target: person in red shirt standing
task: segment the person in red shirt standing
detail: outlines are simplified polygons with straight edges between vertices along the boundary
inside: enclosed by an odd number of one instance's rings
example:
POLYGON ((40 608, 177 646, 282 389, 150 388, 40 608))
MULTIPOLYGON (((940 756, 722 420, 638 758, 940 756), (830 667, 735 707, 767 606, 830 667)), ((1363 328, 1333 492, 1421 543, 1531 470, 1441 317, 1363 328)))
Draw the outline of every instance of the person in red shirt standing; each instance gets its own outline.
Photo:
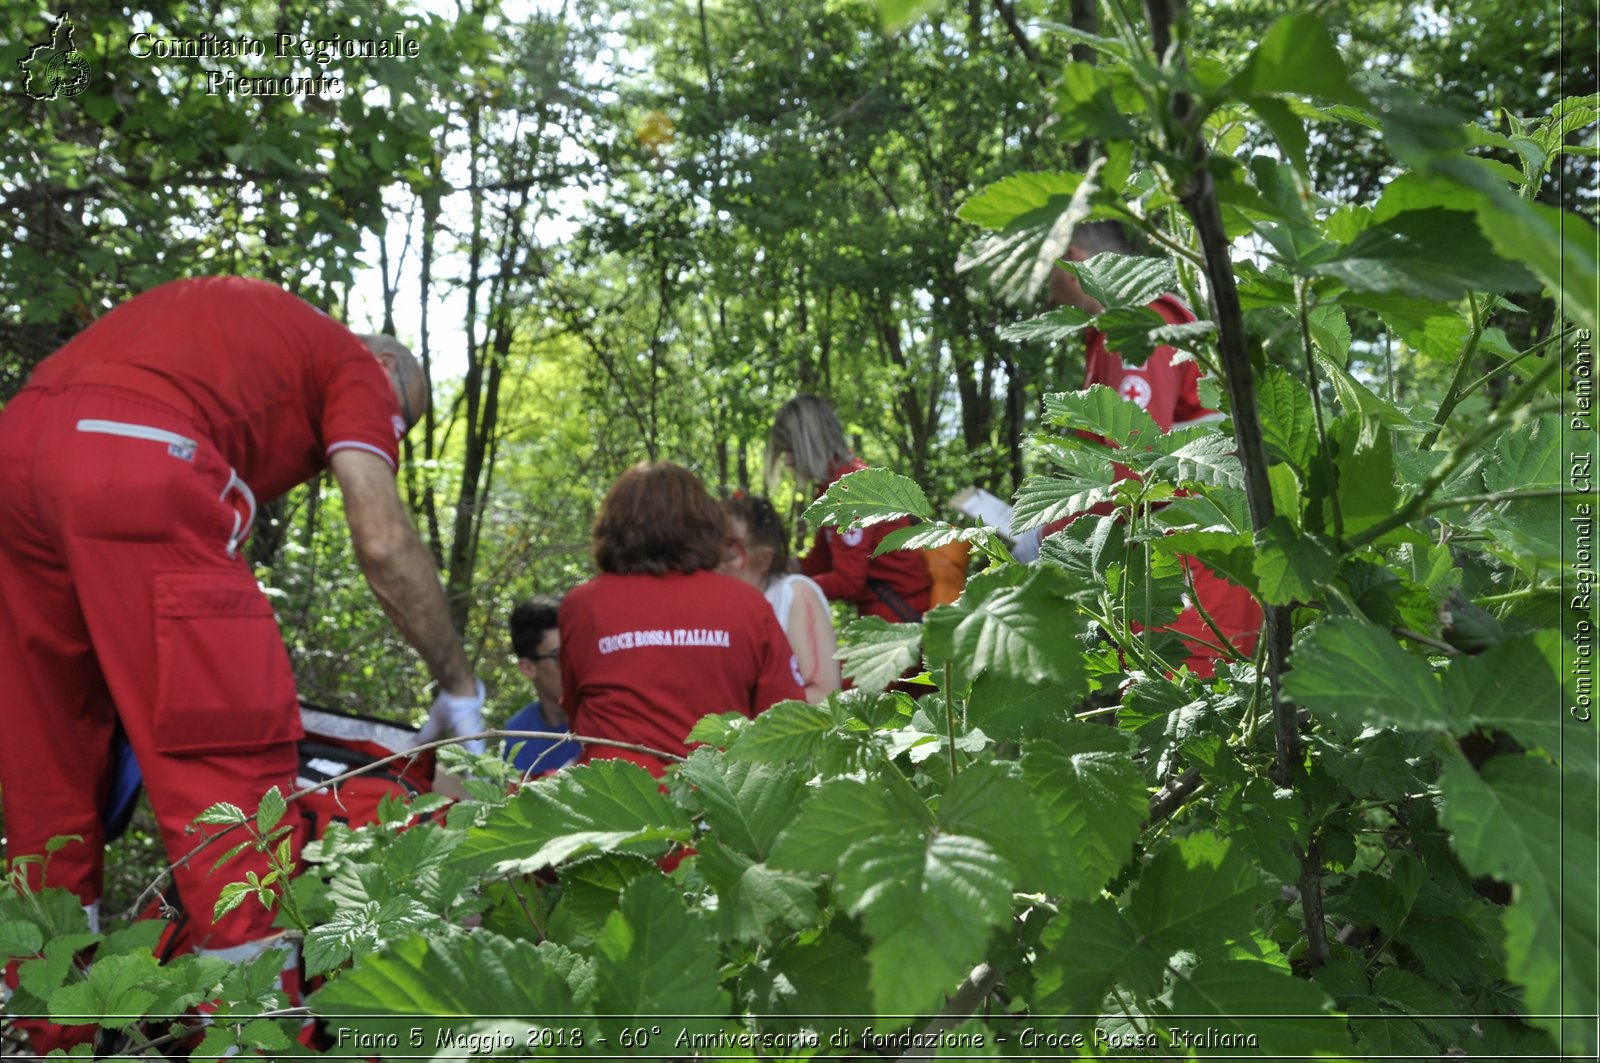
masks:
MULTIPOLYGON (((638 464, 623 474, 607 493, 593 527, 593 556, 600 574, 567 594, 559 613, 562 701, 575 735, 633 744, 676 755, 688 755, 687 735, 702 716, 733 712, 752 717, 781 700, 802 700, 804 692, 790 671, 791 648, 766 598, 755 587, 716 571, 726 552, 723 512, 694 474, 679 465, 661 462, 638 464)), ((581 762, 607 758, 625 758, 661 776, 668 762, 646 753, 596 743, 586 745, 581 762)))
MULTIPOLYGON (((1176 350, 1169 346, 1158 346, 1142 366, 1128 366, 1107 347, 1105 335, 1096 328, 1086 329, 1086 387, 1104 384, 1142 407, 1164 432, 1223 419, 1223 413, 1205 408, 1199 397, 1199 367, 1192 358, 1175 363, 1176 350)), ((1223 579, 1191 557, 1181 558, 1193 579, 1197 598, 1237 652, 1248 656, 1253 650, 1263 620, 1260 608, 1249 591, 1223 579)), ((1185 663, 1197 676, 1210 677, 1221 654, 1214 647, 1218 637, 1191 602, 1169 627, 1183 637, 1190 654, 1185 663)), ((1084 261, 1100 253, 1135 254, 1119 227, 1115 222, 1093 222, 1076 227, 1065 258, 1072 262, 1084 261)), ((1091 313, 1099 313, 1103 306, 1083 290, 1075 274, 1059 267, 1051 273, 1049 299, 1056 306, 1073 306, 1091 313)), ((1148 305, 1173 325, 1194 321, 1194 315, 1174 296, 1166 293, 1148 305)), ((1065 527, 1081 513, 1046 525, 1038 532, 1040 541, 1065 527)), ((1119 479, 1132 475, 1131 471, 1118 467, 1119 479)))
MULTIPOLYGON (((862 616, 878 616, 890 622, 916 622, 929 607, 930 577, 919 551, 892 551, 873 557, 878 544, 891 533, 912 523, 904 517, 842 532, 832 527, 818 529, 811 550, 799 562, 799 571, 814 580, 829 599, 855 604, 862 616)), ((767 480, 776 481, 781 466, 788 465, 802 489, 810 485, 818 498, 839 478, 868 466, 849 451, 838 416, 822 397, 801 393, 781 408, 768 435, 767 480)))
MULTIPOLYGON (((35 887, 53 885, 76 892, 96 922, 103 875, 102 805, 109 783, 114 734, 120 724, 136 756, 171 860, 176 863, 197 844, 187 825, 207 806, 225 801, 251 812, 270 787, 292 792, 301 730, 293 672, 271 608, 241 550, 257 507, 329 467, 340 484, 356 556, 377 598, 441 686, 426 733, 478 731, 483 695, 448 613, 438 573, 396 489, 397 442, 428 400, 422 376, 409 352, 390 337, 360 337, 290 293, 258 280, 216 277, 170 282, 112 310, 36 367, 24 389, 0 413, 0 769, 9 859, 35 887), (79 836, 42 863, 19 859, 43 855, 51 837, 79 836)), ((270 945, 272 912, 252 902, 213 922, 212 912, 222 886, 268 869, 263 855, 247 849, 213 871, 217 854, 200 854, 173 874, 202 949, 240 962, 270 945)))

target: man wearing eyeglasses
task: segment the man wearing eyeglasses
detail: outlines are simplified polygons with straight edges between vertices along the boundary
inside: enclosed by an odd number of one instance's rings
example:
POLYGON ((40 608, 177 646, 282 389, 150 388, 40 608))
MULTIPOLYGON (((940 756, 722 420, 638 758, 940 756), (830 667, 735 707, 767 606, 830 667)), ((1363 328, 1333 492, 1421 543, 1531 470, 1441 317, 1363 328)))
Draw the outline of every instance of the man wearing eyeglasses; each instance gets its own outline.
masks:
MULTIPOLYGON (((537 595, 518 605, 510 616, 509 627, 519 672, 531 682, 538 699, 526 705, 507 722, 507 730, 569 734, 569 724, 561 703, 562 690, 560 660, 559 599, 537 595)), ((576 762, 582 752, 582 745, 569 739, 531 738, 511 741, 508 748, 513 764, 526 775, 548 774, 576 762)))
MULTIPOLYGON (((103 879, 102 803, 109 783, 114 732, 121 726, 137 758, 172 862, 176 863, 197 844, 185 830, 199 811, 222 800, 251 812, 269 787, 292 792, 301 730, 293 673, 272 609, 242 551, 260 500, 271 500, 328 468, 340 484, 354 552, 376 597, 440 685, 427 733, 471 733, 479 728, 483 695, 449 615, 437 571, 397 492, 398 442, 429 398, 415 359, 392 337, 360 337, 288 291, 254 279, 216 277, 176 281, 135 297, 111 311, 36 367, 27 385, 0 413, 0 700, 0 782, 10 860, 44 855, 53 835, 80 838, 26 868, 31 885, 61 886, 78 894, 94 922, 103 879)), ((268 871, 265 856, 248 848, 212 872, 219 854, 204 854, 176 869, 175 880, 203 949, 240 962, 267 947, 273 914, 260 904, 245 904, 213 924, 211 913, 223 885, 268 871)))

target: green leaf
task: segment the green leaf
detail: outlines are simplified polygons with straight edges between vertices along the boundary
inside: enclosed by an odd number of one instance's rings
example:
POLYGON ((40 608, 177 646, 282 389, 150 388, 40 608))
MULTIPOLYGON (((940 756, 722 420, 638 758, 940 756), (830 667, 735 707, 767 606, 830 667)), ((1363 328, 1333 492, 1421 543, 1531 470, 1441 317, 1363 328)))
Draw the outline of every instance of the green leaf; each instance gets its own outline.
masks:
POLYGON ((1091 901, 1074 901, 1048 929, 1042 942, 1047 949, 1033 966, 1036 981, 1035 1002, 1039 1009, 1062 1014, 1098 1014, 1103 999, 1115 984, 1123 984, 1143 996, 1156 996, 1161 990, 1166 958, 1147 946, 1122 912, 1109 900, 1099 899, 1091 901))
POLYGON ((259 832, 264 835, 270 832, 278 825, 287 809, 287 803, 275 785, 264 794, 256 813, 256 825, 259 832))
POLYGON ((43 957, 18 964, 18 979, 20 988, 41 1001, 48 1001, 56 990, 62 986, 73 968, 73 962, 78 952, 103 940, 102 935, 87 933, 70 933, 50 938, 44 945, 43 957))
POLYGON ((1170 327, 1164 318, 1155 310, 1146 306, 1112 307, 1101 313, 1095 320, 1095 325, 1103 334, 1107 349, 1116 351, 1125 365, 1139 367, 1152 355, 1161 342, 1156 337, 1156 332, 1170 327))
POLYGON ((1351 86, 1345 64, 1326 28, 1317 16, 1309 14, 1297 14, 1278 19, 1270 28, 1250 56, 1244 68, 1230 86, 1241 96, 1271 95, 1283 93, 1316 97, 1353 106, 1366 106, 1366 99, 1351 86))
POLYGON ((1558 767, 1534 755, 1502 755, 1487 760, 1480 774, 1462 760, 1448 766, 1438 781, 1444 796, 1441 818, 1463 863, 1473 874, 1493 876, 1514 884, 1512 905, 1504 912, 1508 974, 1525 988, 1530 1023, 1556 1036, 1565 1052, 1586 1056, 1596 1050, 1593 1022, 1566 1021, 1558 1016, 1577 1016, 1590 1009, 1600 993, 1593 962, 1600 942, 1596 927, 1597 898, 1593 866, 1595 847, 1592 825, 1597 811, 1592 780, 1565 785, 1558 767))
POLYGON ((928 550, 959 542, 976 543, 988 548, 1003 547, 1003 543, 995 532, 987 527, 958 527, 942 521, 925 521, 892 532, 881 541, 873 553, 875 557, 894 550, 928 550))
MULTIPOLYGON (((1075 689, 1086 679, 1082 654, 1061 652, 1061 648, 1084 631, 1088 620, 1066 599, 1071 588, 1060 570, 1047 566, 1035 566, 1018 585, 1005 587, 976 603, 954 627, 952 646, 957 679, 964 684, 989 670, 1034 683, 1050 681, 1075 689)), ((952 608, 962 610, 959 602, 952 608)))
POLYGON ((938 819, 942 831, 982 839, 1017 870, 1019 890, 1053 894, 1062 875, 1052 835, 1059 830, 1058 821, 1046 819, 1031 789, 1015 766, 996 762, 971 764, 951 781, 939 804, 938 819))
POLYGON ((769 943, 768 927, 776 922, 790 929, 802 929, 816 924, 819 915, 814 881, 800 875, 775 869, 726 848, 713 836, 699 841, 695 867, 717 894, 718 902, 713 918, 723 938, 761 944, 769 943))
POLYGON ((806 1025, 814 1024, 816 1016, 836 1016, 859 1015, 870 991, 868 980, 869 967, 864 950, 847 932, 847 926, 837 926, 815 941, 789 939, 773 949, 767 971, 751 971, 751 981, 757 988, 755 999, 760 1010, 773 1015, 794 1015, 806 1025))
POLYGON ((1255 96, 1248 99, 1248 104, 1268 128, 1293 167, 1303 175, 1308 173, 1307 159, 1310 143, 1303 120, 1282 100, 1269 96, 1255 96))
POLYGON ((1269 452, 1281 461, 1287 461, 1302 472, 1306 472, 1317 450, 1317 417, 1305 384, 1274 365, 1256 384, 1256 402, 1261 413, 1261 434, 1269 452))
POLYGON ((833 483, 802 515, 813 526, 862 527, 908 515, 925 520, 932 520, 931 507, 923 491, 914 481, 885 469, 869 468, 849 473, 833 483))
POLYGON ((1064 267, 1077 275, 1084 292, 1108 310, 1121 308, 1142 309, 1159 296, 1176 287, 1176 272, 1170 260, 1163 258, 1123 255, 1103 251, 1084 261, 1066 263, 1064 267))
POLYGON ((818 754, 836 732, 839 722, 827 706, 785 701, 760 714, 747 726, 741 729, 727 750, 729 758, 779 762, 805 761, 818 754))
POLYGON ((18 920, 8 920, 0 923, 0 958, 4 959, 35 956, 42 951, 44 944, 43 931, 35 923, 18 920))
POLYGON ((1002 327, 999 331, 1000 338, 1014 342, 1056 343, 1079 334, 1093 323, 1093 317, 1082 309, 1065 305, 1022 322, 1002 327))
POLYGON ((229 826, 247 823, 249 818, 238 806, 224 802, 211 805, 194 818, 194 824, 229 826))
POLYGON ((1051 891, 1069 899, 1092 899, 1132 856, 1132 845, 1148 813, 1148 798, 1144 780, 1132 760, 1132 735, 1091 724, 1071 723, 1056 731, 1056 740, 1025 743, 1022 773, 1056 835, 1047 843, 1057 882, 1051 891))
POLYGON ((612 914, 597 944, 595 1009, 603 1029, 614 1042, 621 1029, 645 1016, 676 1016, 687 1032, 702 1032, 715 1027, 731 1005, 726 992, 719 985, 718 943, 700 913, 685 909, 683 898, 661 876, 642 876, 623 889, 618 910, 612 914))
POLYGON ((1291 659, 1292 669, 1284 679, 1284 695, 1322 715, 1327 715, 1354 732, 1365 726, 1392 727, 1420 731, 1446 731, 1451 721, 1443 703, 1443 694, 1427 663, 1403 651, 1389 632, 1359 620, 1335 617, 1324 621, 1297 643, 1291 659))
POLYGON ((1082 175, 1058 172, 1015 173, 988 186, 968 199, 956 212, 958 218, 986 229, 1005 229, 1019 222, 1042 216, 1054 217, 1064 210, 1083 180, 1082 175))
POLYGON ((921 658, 922 638, 922 623, 889 623, 879 617, 861 617, 843 628, 839 657, 843 662, 843 673, 851 679, 856 687, 880 692, 897 680, 921 658))
POLYGON ((1507 195, 1480 204, 1475 218, 1499 255, 1525 265, 1557 298, 1564 316, 1592 332, 1600 328, 1600 305, 1593 295, 1600 284, 1600 268, 1594 250, 1598 238, 1595 227, 1587 219, 1542 203, 1526 203, 1516 197, 1507 195))
POLYGON ((140 1021, 157 996, 143 985, 146 980, 159 977, 159 963, 148 951, 100 958, 90 965, 85 979, 68 984, 49 994, 50 1020, 63 1025, 97 1023, 114 1028, 124 1028, 140 1021))
POLYGON ((1012 532, 1022 531, 1081 513, 1114 497, 1115 474, 1109 451, 1097 447, 1098 453, 1090 454, 1077 450, 1059 450, 1050 456, 1059 467, 1057 475, 1029 477, 1016 497, 1012 521, 1012 532))
POLYGON ((922 806, 898 799, 881 784, 871 785, 858 779, 835 779, 824 784, 816 795, 804 803, 794 821, 782 832, 768 861, 774 866, 810 872, 820 875, 836 871, 845 852, 859 844, 868 844, 888 833, 921 833, 933 824, 922 806))
POLYGON ((1243 489, 1243 473, 1234 449, 1236 445, 1233 438, 1208 432, 1156 460, 1150 467, 1150 477, 1167 479, 1179 486, 1214 486, 1243 489))
POLYGON ((1522 266, 1499 257, 1480 231, 1473 215, 1463 211, 1432 208, 1404 212, 1367 228, 1330 260, 1307 267, 1311 274, 1333 276, 1355 292, 1395 292, 1426 299, 1445 301, 1461 298, 1469 291, 1522 291, 1537 286, 1537 280, 1522 266))
MULTIPOLYGON (((383 953, 363 958, 354 968, 329 981, 307 1001, 314 1014, 354 1031, 376 1037, 394 1037, 397 1044, 407 1045, 414 1027, 432 1052, 442 1036, 504 1033, 522 1047, 533 1028, 584 1029, 592 1042, 593 1028, 587 1005, 573 989, 586 971, 588 962, 549 942, 533 946, 481 930, 469 935, 407 938, 383 953)), ((540 1054, 563 1055, 554 1049, 540 1054)))
POLYGON ((1326 541, 1317 536, 1297 531, 1286 517, 1279 513, 1255 538, 1256 556, 1253 568, 1257 578, 1256 587, 1260 597, 1268 604, 1285 605, 1295 602, 1309 602, 1319 598, 1321 589, 1333 581, 1337 573, 1340 558, 1326 541))
POLYGON ((1015 870, 988 845, 980 840, 961 836, 896 833, 853 848, 843 857, 836 887, 849 912, 862 915, 873 945, 868 951, 874 1000, 879 1016, 912 1015, 928 1011, 982 959, 991 929, 1009 920, 1015 870))
POLYGON ((512 802, 491 812, 483 826, 472 829, 456 853, 456 864, 466 871, 493 871, 497 874, 527 873, 557 864, 577 854, 621 848, 655 855, 663 851, 665 841, 688 842, 691 829, 685 812, 660 794, 658 781, 639 765, 612 758, 574 768, 524 786, 512 802))
POLYGON ((1324 991, 1312 982, 1293 976, 1269 964, 1243 960, 1205 961, 1176 982, 1173 992, 1174 1025, 1196 1037, 1206 1037, 1214 1032, 1238 1038, 1228 1051, 1280 1059, 1346 1055, 1353 1049, 1343 1016, 1329 1014, 1333 1002, 1324 991))
POLYGON ((1002 230, 979 238, 968 252, 958 258, 957 270, 987 276, 1004 299, 1014 303, 1034 299, 1069 246, 1072 230, 1091 215, 1091 198, 1097 189, 1096 176, 1106 161, 1103 157, 1094 161, 1083 176, 1060 174, 1015 174, 986 189, 961 209, 963 218, 1002 230))
POLYGON ((1164 956, 1184 948, 1204 955, 1218 950, 1223 944, 1250 936, 1255 906, 1277 892, 1271 884, 1263 880, 1256 866, 1228 840, 1203 832, 1174 839, 1158 850, 1141 875, 1130 900, 1127 915, 1142 939, 1164 956))
POLYGON ((435 923, 438 918, 415 898, 402 896, 386 898, 382 901, 369 901, 359 907, 339 909, 323 923, 312 928, 305 937, 304 952, 307 973, 311 975, 325 974, 349 960, 380 949, 386 944, 435 923))
POLYGON ((1096 384, 1085 390, 1047 394, 1044 400, 1044 419, 1046 424, 1072 431, 1085 431, 1110 441, 1121 449, 1150 443, 1162 434, 1157 424, 1143 408, 1103 384, 1096 384))
POLYGON ((678 777, 693 787, 689 806, 699 810, 722 843, 759 860, 766 858, 782 829, 791 820, 805 786, 799 772, 785 765, 734 761, 707 747, 696 749, 678 771, 678 777))
POLYGON ((1342 366, 1347 364, 1352 337, 1349 323, 1344 308, 1337 303, 1325 303, 1312 308, 1307 316, 1308 329, 1315 345, 1328 358, 1342 366))
POLYGON ((1484 486, 1492 492, 1561 487, 1568 472, 1561 446, 1561 421, 1556 415, 1546 415, 1526 422, 1501 434, 1496 440, 1492 458, 1485 466, 1483 472, 1484 486))
POLYGON ((1561 635, 1558 631, 1547 629, 1528 636, 1514 636, 1483 653, 1453 661, 1444 678, 1443 703, 1451 708, 1457 734, 1479 727, 1506 731, 1523 744, 1555 756, 1562 750, 1563 716, 1549 710, 1562 701, 1560 674, 1561 635))

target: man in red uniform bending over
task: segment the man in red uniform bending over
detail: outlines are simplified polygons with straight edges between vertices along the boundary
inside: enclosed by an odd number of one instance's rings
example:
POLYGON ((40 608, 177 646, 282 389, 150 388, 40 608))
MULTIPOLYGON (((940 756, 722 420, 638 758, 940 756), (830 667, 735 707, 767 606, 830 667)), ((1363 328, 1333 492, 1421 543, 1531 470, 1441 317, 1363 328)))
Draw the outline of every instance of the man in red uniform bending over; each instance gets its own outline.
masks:
MULTIPOLYGON (((1086 329, 1086 374, 1084 387, 1102 383, 1143 408, 1164 432, 1222 419, 1224 414, 1205 408, 1199 399, 1199 365, 1192 359, 1173 364, 1177 352, 1169 346, 1158 346, 1142 366, 1128 366, 1107 347, 1105 335, 1096 328, 1086 329)), ((1253 650, 1262 620, 1260 608, 1248 591, 1219 577, 1193 558, 1183 557, 1200 603, 1237 652, 1248 656, 1253 650)), ((1211 677, 1221 653, 1216 649, 1217 635, 1199 614, 1194 604, 1187 601, 1183 610, 1169 627, 1185 638, 1190 672, 1202 677, 1211 677)), ((1102 252, 1127 255, 1135 253, 1115 222, 1096 222, 1080 225, 1074 232, 1066 257, 1068 261, 1084 261, 1102 252)), ((1052 304, 1074 306, 1093 314, 1103 307, 1083 290, 1075 274, 1059 267, 1051 272, 1049 297, 1052 304)), ((1175 296, 1162 295, 1148 305, 1171 324, 1195 321, 1193 314, 1175 296)), ((1040 540, 1060 530, 1081 513, 1043 526, 1039 531, 1040 540)), ((1133 474, 1119 466, 1119 479, 1133 474)))
MULTIPOLYGON (((241 551, 257 506, 329 467, 341 486, 354 550, 371 588, 403 636, 415 647, 441 688, 426 733, 476 731, 484 696, 448 614, 437 572, 396 491, 397 442, 428 399, 411 353, 390 337, 359 337, 302 300, 261 280, 221 277, 171 282, 120 305, 37 366, 25 388, 0 413, 0 773, 9 860, 43 854, 52 835, 81 837, 26 871, 31 880, 77 892, 95 922, 103 875, 101 807, 109 782, 113 736, 119 720, 137 758, 172 862, 197 844, 184 829, 203 808, 223 800, 251 812, 269 787, 292 791, 301 729, 293 675, 274 615, 241 551)), ((214 923, 210 916, 222 885, 268 870, 263 855, 247 850, 213 872, 212 865, 236 838, 178 868, 174 877, 203 950, 241 962, 270 945, 272 912, 249 902, 214 923)))

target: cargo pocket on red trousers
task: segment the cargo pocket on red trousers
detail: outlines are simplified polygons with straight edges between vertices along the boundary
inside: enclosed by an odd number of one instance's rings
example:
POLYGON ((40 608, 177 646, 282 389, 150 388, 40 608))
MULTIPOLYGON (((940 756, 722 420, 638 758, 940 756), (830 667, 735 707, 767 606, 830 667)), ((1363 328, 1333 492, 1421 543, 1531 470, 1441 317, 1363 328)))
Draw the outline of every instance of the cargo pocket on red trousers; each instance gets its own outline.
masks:
POLYGON ((153 723, 156 749, 165 754, 204 754, 257 749, 302 738, 293 676, 273 612, 246 566, 230 566, 221 570, 158 574, 155 583, 157 699, 153 723))

